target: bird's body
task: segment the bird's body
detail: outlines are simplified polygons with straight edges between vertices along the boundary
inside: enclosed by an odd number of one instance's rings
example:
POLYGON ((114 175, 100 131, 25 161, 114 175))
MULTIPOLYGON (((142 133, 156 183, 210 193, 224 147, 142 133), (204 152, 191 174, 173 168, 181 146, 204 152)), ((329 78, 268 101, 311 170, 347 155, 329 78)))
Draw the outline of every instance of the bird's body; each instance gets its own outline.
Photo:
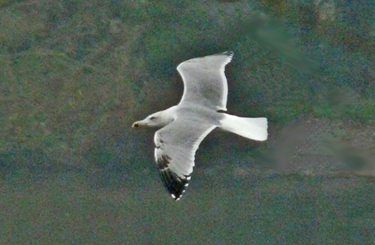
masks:
POLYGON ((161 178, 165 186, 175 200, 179 200, 181 196, 188 184, 193 170, 194 164, 195 153, 200 143, 214 128, 218 127, 250 139, 262 141, 267 139, 267 118, 243 118, 223 113, 226 111, 227 95, 228 91, 226 78, 224 74, 224 68, 231 60, 233 53, 229 52, 193 59, 181 63, 177 68, 184 81, 184 92, 181 100, 179 104, 165 110, 152 114, 145 119, 134 123, 133 127, 143 126, 156 127, 163 127, 156 132, 154 137, 155 149, 155 159, 160 171, 161 178))

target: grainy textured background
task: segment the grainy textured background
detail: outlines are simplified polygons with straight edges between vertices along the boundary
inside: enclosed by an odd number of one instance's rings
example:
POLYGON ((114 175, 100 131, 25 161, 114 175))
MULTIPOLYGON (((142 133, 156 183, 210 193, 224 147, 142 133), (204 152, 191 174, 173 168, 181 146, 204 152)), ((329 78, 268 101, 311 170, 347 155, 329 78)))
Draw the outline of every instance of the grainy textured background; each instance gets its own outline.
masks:
POLYGON ((162 244, 190 243, 203 244, 371 244, 375 242, 374 174, 375 79, 374 62, 375 39, 374 3, 364 0, 275 1, 267 0, 241 1, 118 1, 17 0, 0 2, 0 244, 34 243, 39 244, 73 243, 78 244, 162 244), (228 109, 231 113, 243 116, 266 116, 269 120, 270 139, 264 143, 254 142, 217 130, 208 136, 199 149, 191 184, 181 202, 174 203, 164 191, 154 164, 152 141, 154 130, 131 130, 131 124, 154 111, 164 109, 178 102, 182 94, 182 82, 175 69, 178 63, 190 58, 226 51, 235 51, 234 59, 226 68, 229 85, 228 109))

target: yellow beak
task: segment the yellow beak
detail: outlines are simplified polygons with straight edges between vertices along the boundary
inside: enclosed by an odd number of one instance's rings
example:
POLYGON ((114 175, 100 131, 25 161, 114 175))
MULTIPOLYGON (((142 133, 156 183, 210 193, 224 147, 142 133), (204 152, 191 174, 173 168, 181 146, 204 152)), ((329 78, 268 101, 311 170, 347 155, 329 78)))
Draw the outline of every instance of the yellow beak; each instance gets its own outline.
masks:
POLYGON ((138 122, 134 122, 132 126, 132 128, 135 128, 140 126, 141 125, 140 121, 136 121, 138 122))

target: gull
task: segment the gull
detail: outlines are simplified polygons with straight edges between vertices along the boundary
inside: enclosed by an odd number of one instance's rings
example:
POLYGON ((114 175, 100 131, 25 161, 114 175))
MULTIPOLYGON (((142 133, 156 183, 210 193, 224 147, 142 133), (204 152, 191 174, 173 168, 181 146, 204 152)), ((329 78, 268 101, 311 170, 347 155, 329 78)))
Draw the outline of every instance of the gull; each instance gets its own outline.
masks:
POLYGON ((144 119, 133 123, 132 128, 143 127, 157 127, 162 128, 155 132, 154 139, 155 148, 154 152, 155 158, 162 182, 174 200, 179 200, 187 187, 193 171, 195 155, 200 143, 213 129, 217 128, 234 133, 246 138, 258 141, 265 141, 267 138, 267 118, 262 117, 258 118, 245 118, 225 113, 226 109, 228 90, 227 80, 224 73, 226 65, 232 60, 233 52, 228 51, 223 53, 187 60, 178 65, 177 70, 181 76, 184 84, 184 90, 180 103, 165 110, 154 113, 148 116, 144 119))

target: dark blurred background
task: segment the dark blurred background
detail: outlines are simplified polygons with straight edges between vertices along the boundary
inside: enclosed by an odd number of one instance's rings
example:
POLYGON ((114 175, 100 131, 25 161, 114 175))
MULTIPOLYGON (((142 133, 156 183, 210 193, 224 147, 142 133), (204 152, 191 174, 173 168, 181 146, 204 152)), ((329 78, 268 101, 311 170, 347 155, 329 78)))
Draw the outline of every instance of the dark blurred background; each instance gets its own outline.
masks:
POLYGON ((129 0, 91 1, 73 0, 2 1, 0 7, 0 244, 52 244, 63 243, 86 244, 177 244, 371 244, 375 242, 375 100, 375 3, 367 0, 336 0, 292 1, 281 0, 225 1, 129 0), (258 143, 216 130, 202 143, 196 157, 196 165, 189 188, 180 202, 174 202, 163 189, 153 157, 153 129, 131 130, 131 124, 153 112, 167 108, 179 102, 183 87, 175 66, 187 59, 227 51, 234 51, 234 59, 226 68, 229 86, 228 111, 236 115, 269 118, 269 141, 258 143))

